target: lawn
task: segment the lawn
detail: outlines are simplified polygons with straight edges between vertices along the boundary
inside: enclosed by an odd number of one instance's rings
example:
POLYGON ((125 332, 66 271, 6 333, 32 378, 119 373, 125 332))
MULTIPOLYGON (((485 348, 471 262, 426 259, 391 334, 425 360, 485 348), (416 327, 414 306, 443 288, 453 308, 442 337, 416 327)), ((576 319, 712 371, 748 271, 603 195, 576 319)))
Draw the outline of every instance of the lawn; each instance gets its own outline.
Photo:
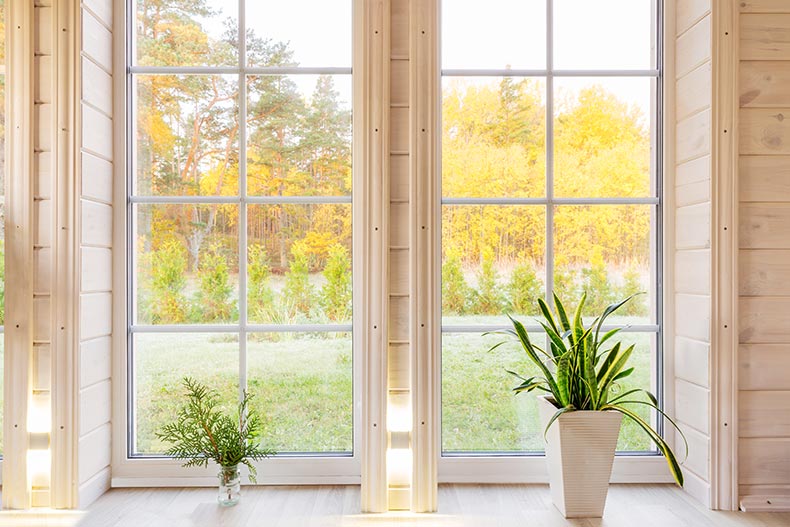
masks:
MULTIPOLYGON (((353 448, 352 355, 350 333, 318 335, 256 334, 248 342, 247 376, 249 389, 255 396, 253 406, 265 418, 264 444, 281 452, 350 452, 353 448)), ((502 337, 467 334, 444 334, 442 365, 442 442, 444 451, 539 451, 543 449, 542 431, 538 423, 536 402, 532 393, 514 396, 510 390, 516 382, 504 369, 530 373, 524 355, 515 345, 502 346, 493 352, 486 351, 502 337)), ((226 409, 234 407, 238 396, 239 346, 234 336, 202 334, 137 334, 135 348, 135 452, 141 454, 161 453, 165 447, 154 434, 174 416, 183 392, 180 381, 187 374, 217 389, 226 409)), ((624 389, 633 386, 649 388, 651 369, 650 334, 623 334, 623 341, 637 343, 637 349, 630 362, 637 370, 624 389)), ((624 421, 619 450, 643 450, 652 448, 644 435, 632 423, 624 421)), ((647 416, 646 410, 640 407, 639 412, 647 416)))

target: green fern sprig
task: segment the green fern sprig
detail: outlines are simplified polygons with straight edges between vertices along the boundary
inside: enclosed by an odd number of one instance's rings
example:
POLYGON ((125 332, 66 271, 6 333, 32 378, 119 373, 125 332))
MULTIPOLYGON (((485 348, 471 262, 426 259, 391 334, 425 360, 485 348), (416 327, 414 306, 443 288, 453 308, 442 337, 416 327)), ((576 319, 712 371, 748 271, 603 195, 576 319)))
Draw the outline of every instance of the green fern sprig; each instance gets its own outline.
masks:
POLYGON ((250 481, 256 482, 257 471, 252 461, 258 461, 275 454, 274 450, 261 448, 259 442, 263 426, 259 416, 248 407, 253 395, 245 391, 238 407, 238 413, 232 417, 218 410, 219 404, 219 397, 217 392, 189 377, 185 377, 182 382, 187 391, 187 402, 179 410, 175 421, 166 425, 156 434, 159 439, 172 445, 164 453, 178 460, 185 460, 184 467, 206 466, 212 460, 222 467, 229 467, 243 463, 249 470, 250 481))

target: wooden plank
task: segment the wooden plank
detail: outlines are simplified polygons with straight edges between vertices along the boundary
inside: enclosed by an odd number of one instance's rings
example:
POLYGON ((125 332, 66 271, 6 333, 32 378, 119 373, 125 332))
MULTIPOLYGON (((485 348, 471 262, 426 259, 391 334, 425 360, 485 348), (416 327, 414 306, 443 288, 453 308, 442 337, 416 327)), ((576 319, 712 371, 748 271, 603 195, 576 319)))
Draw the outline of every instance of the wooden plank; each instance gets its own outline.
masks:
POLYGON ((78 507, 84 510, 104 494, 111 488, 111 472, 110 467, 106 467, 92 478, 80 485, 78 489, 78 507))
POLYGON ((52 104, 35 104, 34 111, 36 127, 34 132, 35 142, 35 147, 36 151, 46 151, 48 152, 52 150, 52 104))
POLYGON ((82 44, 83 52, 109 73, 112 73, 112 35, 89 11, 82 10, 82 44))
POLYGON ((91 61, 83 57, 82 60, 82 98, 88 103, 103 111, 107 115, 112 116, 113 112, 112 101, 113 94, 112 85, 112 77, 104 70, 91 61))
POLYGON ((410 382, 409 357, 410 353, 409 344, 397 343, 390 343, 388 349, 388 389, 393 390, 408 390, 410 382))
POLYGON ((777 108, 790 106, 790 92, 786 89, 790 82, 790 63, 786 61, 742 61, 740 65, 739 78, 739 103, 741 107, 764 108, 777 108))
POLYGON ((409 251, 390 251, 390 265, 389 269, 390 279, 390 293, 396 295, 403 295, 409 293, 409 251))
POLYGON ((741 13, 790 13, 790 4, 785 0, 741 0, 739 3, 741 13))
POLYGON ((36 227, 35 231, 34 244, 41 246, 50 246, 52 238, 52 200, 42 200, 34 202, 34 220, 36 227))
POLYGON ((47 342, 51 341, 52 335, 52 315, 51 300, 48 295, 43 297, 34 297, 32 302, 33 308, 33 340, 40 342, 47 342))
POLYGON ((399 341, 405 341, 409 340, 409 297, 391 297, 389 308, 389 339, 399 341))
POLYGON ((34 8, 35 25, 36 29, 35 34, 35 55, 41 56, 44 55, 52 56, 52 8, 49 6, 40 6, 34 8))
POLYGON ((678 164, 676 168, 675 181, 675 186, 683 186, 706 181, 710 182, 711 178, 711 160, 710 155, 706 155, 683 163, 678 164))
POLYGON ((80 325, 80 340, 86 340, 106 336, 112 334, 112 295, 109 293, 86 293, 80 295, 80 311, 79 315, 80 325))
POLYGON ((739 212, 739 243, 741 249, 790 249, 790 237, 786 233, 787 226, 790 225, 790 203, 742 203, 739 212))
POLYGON ((108 203, 112 203, 113 183, 113 167, 112 163, 86 152, 81 152, 81 191, 83 196, 108 203))
POLYGON ((676 78, 681 78, 692 70, 711 58, 712 41, 711 40, 711 16, 706 16, 677 39, 675 56, 676 74, 676 78))
POLYGON ((390 76, 391 88, 390 95, 392 105, 407 105, 409 102, 409 61, 403 60, 392 60, 390 63, 391 72, 390 76))
POLYGON ((790 391, 739 391, 739 420, 738 424, 740 437, 790 437, 790 391))
POLYGON ((80 484, 84 483, 93 477, 105 468, 110 465, 111 455, 111 426, 107 424, 80 438, 78 444, 78 477, 80 484))
POLYGON ((709 434, 710 404, 709 405, 710 394, 709 390, 687 382, 681 379, 677 379, 675 383, 675 397, 676 417, 682 429, 686 429, 683 424, 694 428, 698 432, 707 435, 709 434))
POLYGON ((81 292, 103 292, 112 290, 112 253, 111 249, 91 247, 83 247, 81 250, 81 261, 82 265, 81 274, 81 292))
POLYGON ((109 424, 111 417, 111 381, 108 379, 80 391, 79 398, 80 412, 79 416, 80 424, 80 437, 85 435, 105 424, 109 424))
POLYGON ((34 90, 34 102, 38 104, 43 103, 52 103, 52 91, 54 87, 52 80, 52 57, 48 55, 34 57, 34 69, 36 73, 36 80, 34 90))
POLYGON ((790 390, 790 348, 790 344, 741 344, 739 348, 739 384, 741 390, 790 390))
POLYGON ((683 293, 703 295, 709 295, 711 288, 711 257, 709 248, 701 250, 685 250, 677 251, 675 255, 675 291, 678 293, 683 293))
POLYGON ((712 90, 712 68, 710 60, 706 62, 679 79, 676 86, 676 119, 679 121, 688 116, 711 106, 712 90))
MULTIPOLYGON (((706 481, 709 481, 710 453, 710 440, 708 436, 686 426, 683 432, 688 443, 688 456, 683 464, 683 470, 690 470, 706 481)), ((675 433, 675 453, 682 456, 678 451, 682 451, 683 439, 677 431, 675 433)))
POLYGON ((739 443, 739 466, 740 484, 750 485, 757 484, 769 485, 774 484, 783 484, 790 480, 790 438, 743 438, 739 443))
POLYGON ((739 114, 740 120, 739 129, 740 155, 777 155, 790 154, 790 114, 790 110, 775 109, 743 108, 739 114))
POLYGON ((98 17, 106 26, 111 27, 113 26, 113 4, 112 0, 85 0, 84 5, 96 14, 98 17))
POLYGON ((739 305, 739 334, 741 343, 790 343, 790 297, 741 297, 739 305))
POLYGON ((42 292, 51 290, 52 284, 52 250, 48 247, 36 247, 33 252, 34 286, 34 291, 42 292))
POLYGON ((690 205, 701 203, 710 202, 711 198, 711 182, 708 180, 675 187, 675 203, 677 207, 684 207, 690 205))
POLYGON ((709 296, 699 295, 677 294, 675 297, 675 317, 676 335, 686 337, 705 342, 710 342, 711 299, 709 296))
POLYGON ((409 243, 409 215, 410 211, 408 203, 392 203, 390 206, 389 231, 390 239, 390 244, 394 246, 407 246, 409 243))
POLYGON ((52 195, 52 177, 50 168, 52 155, 51 152, 36 152, 34 155, 34 197, 40 199, 50 199, 52 195))
POLYGON ((705 155, 710 153, 711 143, 711 113, 709 108, 697 114, 690 116, 677 124, 676 133, 676 159, 679 164, 691 159, 705 155))
POLYGON ((82 147, 107 159, 112 159, 113 154, 112 135, 112 120, 105 115, 89 106, 82 104, 82 147))
POLYGON ((395 155, 397 156, 390 156, 390 200, 405 200, 409 199, 409 156, 395 155))
POLYGON ((41 345, 34 345, 32 351, 32 365, 31 388, 37 391, 47 391, 51 390, 52 384, 52 374, 51 345, 47 344, 41 345))
POLYGON ((740 19, 740 60, 744 61, 753 60, 790 60, 790 14, 741 14, 740 19))
POLYGON ((681 207, 676 210, 675 238, 677 250, 688 249, 702 249, 710 247, 711 231, 711 210, 710 203, 699 204, 681 207))
POLYGON ((711 7, 710 0, 685 0, 677 3, 676 10, 676 34, 680 35, 686 31, 703 17, 711 11, 711 7))
POLYGON ((409 4, 408 0, 391 0, 391 55, 394 57, 408 57, 409 53, 409 14, 408 12, 409 4))
POLYGON ((390 111, 390 142, 392 151, 408 151, 409 147, 409 108, 392 108, 390 111))
POLYGON ((739 294, 745 296, 790 296, 790 249, 782 250, 741 250, 739 254, 739 294))
POLYGON ((103 337, 86 341, 80 343, 80 356, 79 360, 80 372, 80 388, 84 388, 103 380, 110 379, 111 374, 112 354, 112 342, 110 337, 103 337))
POLYGON ((678 336, 675 338, 674 361, 675 376, 705 388, 710 386, 709 377, 709 364, 710 344, 701 341, 678 336))
POLYGON ((82 244, 96 246, 111 247, 112 243, 112 206, 85 200, 81 200, 82 213, 81 238, 82 244))
POLYGON ((754 201, 763 202, 790 202, 790 156, 740 156, 739 163, 739 197, 742 202, 754 201))

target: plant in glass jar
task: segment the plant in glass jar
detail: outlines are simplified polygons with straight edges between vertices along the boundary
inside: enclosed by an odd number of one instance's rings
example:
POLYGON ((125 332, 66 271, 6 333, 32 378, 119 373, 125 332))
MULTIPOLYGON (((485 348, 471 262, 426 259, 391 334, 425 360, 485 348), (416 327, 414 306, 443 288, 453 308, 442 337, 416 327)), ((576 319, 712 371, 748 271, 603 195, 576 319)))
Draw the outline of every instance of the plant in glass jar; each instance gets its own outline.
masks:
POLYGON ((255 483, 257 474, 254 462, 276 454, 273 450, 262 448, 259 443, 262 427, 261 419, 249 406, 252 395, 245 391, 235 416, 221 412, 218 392, 187 376, 182 382, 187 391, 187 402, 178 411, 175 421, 164 426, 157 434, 160 439, 172 445, 164 454, 185 461, 183 467, 206 466, 212 460, 220 466, 218 502, 224 506, 232 506, 237 504, 240 498, 240 487, 239 464, 247 465, 250 481, 255 483))

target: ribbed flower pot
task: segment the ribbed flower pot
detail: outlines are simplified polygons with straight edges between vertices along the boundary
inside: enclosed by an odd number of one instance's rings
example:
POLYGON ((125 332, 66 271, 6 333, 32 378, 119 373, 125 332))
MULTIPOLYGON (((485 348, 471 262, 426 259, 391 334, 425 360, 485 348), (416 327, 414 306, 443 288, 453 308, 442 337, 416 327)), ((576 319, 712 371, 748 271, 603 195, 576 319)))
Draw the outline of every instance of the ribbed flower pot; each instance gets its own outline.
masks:
MULTIPOLYGON (((553 423, 547 434, 546 456, 552 499, 555 505, 566 518, 599 518, 603 515, 615 451, 623 415, 614 411, 576 411, 563 414, 553 423)), ((547 396, 540 396, 538 405, 543 429, 558 409, 547 396)))

